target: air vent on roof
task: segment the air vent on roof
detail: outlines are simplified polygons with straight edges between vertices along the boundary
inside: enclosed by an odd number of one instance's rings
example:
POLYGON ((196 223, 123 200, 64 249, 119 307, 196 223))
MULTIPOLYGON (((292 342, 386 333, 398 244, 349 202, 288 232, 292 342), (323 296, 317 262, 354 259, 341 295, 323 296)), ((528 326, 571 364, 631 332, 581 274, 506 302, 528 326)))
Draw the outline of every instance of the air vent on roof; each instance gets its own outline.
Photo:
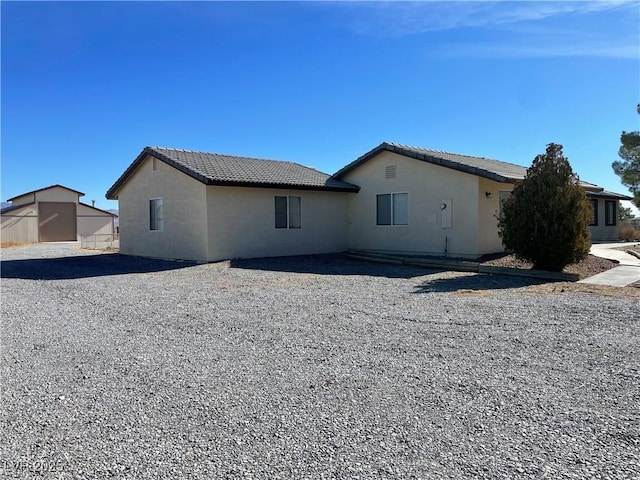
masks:
POLYGON ((388 179, 392 179, 396 178, 396 174, 397 166, 395 165, 390 165, 385 167, 385 178, 388 179))

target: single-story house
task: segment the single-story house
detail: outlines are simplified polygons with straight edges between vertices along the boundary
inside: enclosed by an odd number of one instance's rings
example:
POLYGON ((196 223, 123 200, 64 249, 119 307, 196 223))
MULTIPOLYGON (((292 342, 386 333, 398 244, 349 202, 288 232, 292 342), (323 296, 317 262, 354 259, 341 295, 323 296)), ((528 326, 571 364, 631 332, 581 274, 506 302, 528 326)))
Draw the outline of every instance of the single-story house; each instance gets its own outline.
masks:
POLYGON ((358 191, 359 187, 333 178, 314 169, 293 163, 147 146, 107 192, 107 198, 119 200, 120 252, 124 254, 163 258, 196 260, 205 262, 232 258, 295 255, 344 251, 348 248, 347 235, 347 195, 358 191))
POLYGON ((12 205, 1 210, 1 222, 0 237, 2 242, 28 243, 66 241, 79 241, 83 235, 114 235, 114 214, 83 203, 79 200, 85 193, 57 184, 15 196, 7 201, 12 205))
MULTIPOLYGON (((503 251, 503 245, 498 234, 497 223, 501 202, 513 189, 515 183, 525 177, 528 168, 519 165, 486 158, 456 154, 390 143, 383 143, 333 174, 333 178, 342 180, 361 186, 359 194, 349 199, 349 248, 367 250, 421 252, 471 257, 503 251)), ((606 191, 597 185, 580 182, 594 208, 594 217, 589 228, 592 241, 616 240, 618 236, 616 224, 618 201, 632 199, 627 196, 606 191)))
MULTIPOLYGON (((526 167, 496 160, 437 151, 385 142, 331 175, 295 163, 147 146, 107 192, 107 198, 119 200, 120 230, 120 251, 125 254, 164 258, 215 261, 225 259, 337 252, 349 249, 443 255, 472 258, 504 250, 496 226, 501 202, 526 174, 526 167)), ((606 191, 597 185, 581 182, 594 207, 594 217, 590 228, 593 241, 617 239, 616 217, 618 202, 631 197, 606 191)))

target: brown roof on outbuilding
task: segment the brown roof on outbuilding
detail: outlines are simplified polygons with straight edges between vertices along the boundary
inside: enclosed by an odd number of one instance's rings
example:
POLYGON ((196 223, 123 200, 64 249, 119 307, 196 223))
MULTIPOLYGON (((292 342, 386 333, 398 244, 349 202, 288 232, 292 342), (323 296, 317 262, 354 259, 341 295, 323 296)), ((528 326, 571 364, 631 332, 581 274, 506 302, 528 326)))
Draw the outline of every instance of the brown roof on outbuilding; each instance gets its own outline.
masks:
POLYGON ((79 197, 85 195, 84 193, 64 186, 59 184, 55 184, 50 186, 31 191, 18 195, 8 199, 7 201, 10 202, 20 197, 36 193, 50 189, 58 187, 78 194, 79 197))
POLYGON ((11 205, 1 209, 0 212, 3 215, 26 207, 31 206, 35 204, 35 202, 31 202, 29 203, 18 205, 11 205))
POLYGON ((207 185, 234 186, 315 190, 354 192, 360 190, 358 186, 336 179, 325 173, 292 162, 262 159, 229 155, 159 147, 145 147, 134 161, 108 191, 106 197, 111 200, 117 197, 117 192, 147 156, 152 156, 203 183, 207 185))
POLYGON ((119 215, 115 214, 112 212, 98 208, 94 206, 81 202, 79 202, 79 204, 85 207, 104 213, 117 218, 118 216, 119 215))

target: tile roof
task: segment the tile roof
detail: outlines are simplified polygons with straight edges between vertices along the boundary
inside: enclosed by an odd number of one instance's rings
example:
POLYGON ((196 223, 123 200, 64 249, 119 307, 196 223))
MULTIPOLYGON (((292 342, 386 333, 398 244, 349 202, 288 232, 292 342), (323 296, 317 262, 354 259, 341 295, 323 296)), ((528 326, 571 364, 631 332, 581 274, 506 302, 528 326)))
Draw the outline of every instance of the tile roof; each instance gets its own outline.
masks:
POLYGON ((111 199, 116 198, 117 192, 148 154, 170 165, 188 175, 207 185, 236 186, 317 190, 356 192, 360 190, 358 186, 339 180, 317 170, 291 162, 237 156, 160 147, 146 147, 129 167, 107 192, 107 198, 111 199))
MULTIPOLYGON (((378 146, 344 167, 332 176, 339 179, 376 155, 383 151, 388 151, 430 163, 504 183, 513 183, 524 178, 527 172, 527 167, 494 159, 459 154, 388 142, 384 142, 378 146)), ((587 191, 603 191, 601 187, 584 181, 580 181, 581 186, 587 191)))
POLYGON ((334 174, 334 178, 340 178, 382 151, 389 151, 430 163, 502 182, 520 180, 525 177, 527 168, 522 166, 497 160, 480 157, 470 156, 388 142, 384 142, 378 146, 344 167, 334 174))

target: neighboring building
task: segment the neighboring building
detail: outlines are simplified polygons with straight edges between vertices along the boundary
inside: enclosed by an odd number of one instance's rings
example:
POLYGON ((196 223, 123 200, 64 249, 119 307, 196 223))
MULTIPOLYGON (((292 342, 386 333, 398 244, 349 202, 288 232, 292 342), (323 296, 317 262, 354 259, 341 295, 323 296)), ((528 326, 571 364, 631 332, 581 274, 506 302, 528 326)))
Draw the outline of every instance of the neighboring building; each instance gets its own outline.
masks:
POLYGON ((173 149, 146 147, 106 194, 107 198, 119 200, 120 253, 152 257, 209 261, 241 257, 281 256, 343 251, 347 249, 347 196, 358 191, 358 187, 332 178, 328 175, 294 163, 196 152, 173 149))
POLYGON ((79 199, 84 193, 59 185, 53 185, 41 189, 25 193, 9 199, 11 206, 1 209, 1 224, 0 237, 2 242, 28 243, 66 241, 78 241, 82 235, 112 235, 114 231, 114 221, 115 215, 100 209, 82 203, 79 199))
POLYGON ((592 241, 618 241, 619 238, 618 233, 619 222, 618 218, 619 204, 620 200, 631 200, 633 197, 608 191, 598 187, 598 190, 587 190, 587 195, 592 205, 593 213, 591 222, 589 226, 592 241))
MULTIPOLYGON (((349 249, 472 257, 503 251, 497 227, 500 203, 526 174, 526 167, 490 159, 460 155, 389 143, 383 143, 331 176, 294 163, 153 147, 145 148, 107 193, 107 198, 119 200, 120 228, 120 251, 126 254, 165 258, 213 261, 232 258, 292 255, 337 252, 349 249)), ((605 191, 596 185, 582 182, 583 187, 594 204, 594 222, 590 228, 593 241, 617 239, 616 215, 610 216, 619 201, 630 197, 605 191)))

